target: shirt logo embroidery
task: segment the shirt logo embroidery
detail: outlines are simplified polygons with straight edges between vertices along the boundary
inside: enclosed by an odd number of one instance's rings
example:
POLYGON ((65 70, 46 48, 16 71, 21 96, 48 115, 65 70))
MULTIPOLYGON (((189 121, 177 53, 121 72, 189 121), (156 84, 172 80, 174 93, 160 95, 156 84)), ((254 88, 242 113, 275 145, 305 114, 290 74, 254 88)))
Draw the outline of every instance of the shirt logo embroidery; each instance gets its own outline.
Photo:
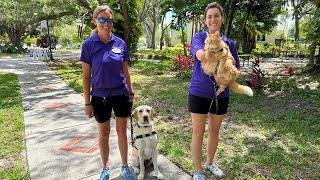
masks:
POLYGON ((112 52, 118 54, 122 53, 121 52, 121 49, 120 49, 116 47, 112 49, 112 52))

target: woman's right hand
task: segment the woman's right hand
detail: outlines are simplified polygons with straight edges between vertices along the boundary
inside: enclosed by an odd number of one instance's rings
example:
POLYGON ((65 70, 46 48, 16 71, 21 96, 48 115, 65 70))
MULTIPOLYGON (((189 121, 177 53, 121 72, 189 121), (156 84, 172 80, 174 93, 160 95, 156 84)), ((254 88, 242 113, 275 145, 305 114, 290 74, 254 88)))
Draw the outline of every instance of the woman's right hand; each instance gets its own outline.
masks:
POLYGON ((90 103, 89 105, 85 105, 85 111, 86 115, 90 118, 92 118, 94 114, 93 111, 93 107, 90 103))

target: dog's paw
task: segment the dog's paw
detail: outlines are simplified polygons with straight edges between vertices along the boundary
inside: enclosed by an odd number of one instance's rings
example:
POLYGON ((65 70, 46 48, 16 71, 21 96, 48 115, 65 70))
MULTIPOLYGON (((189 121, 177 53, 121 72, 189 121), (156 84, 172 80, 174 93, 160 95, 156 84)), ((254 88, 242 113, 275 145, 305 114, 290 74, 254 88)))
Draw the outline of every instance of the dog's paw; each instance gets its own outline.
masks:
POLYGON ((144 178, 144 174, 140 173, 137 178, 139 179, 137 180, 143 180, 144 178))
POLYGON ((164 177, 160 172, 156 175, 157 177, 157 179, 164 179, 164 177))
POLYGON ((133 167, 134 172, 137 174, 141 173, 140 172, 140 169, 137 167, 133 167))

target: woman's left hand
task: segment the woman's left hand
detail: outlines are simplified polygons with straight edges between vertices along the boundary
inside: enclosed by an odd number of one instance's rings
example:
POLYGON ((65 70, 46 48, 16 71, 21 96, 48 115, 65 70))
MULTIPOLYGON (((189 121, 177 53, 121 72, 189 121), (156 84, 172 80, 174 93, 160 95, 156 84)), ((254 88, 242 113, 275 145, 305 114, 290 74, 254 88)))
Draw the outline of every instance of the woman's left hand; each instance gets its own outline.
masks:
POLYGON ((131 92, 129 94, 129 102, 132 102, 133 104, 134 100, 134 94, 135 93, 131 92))

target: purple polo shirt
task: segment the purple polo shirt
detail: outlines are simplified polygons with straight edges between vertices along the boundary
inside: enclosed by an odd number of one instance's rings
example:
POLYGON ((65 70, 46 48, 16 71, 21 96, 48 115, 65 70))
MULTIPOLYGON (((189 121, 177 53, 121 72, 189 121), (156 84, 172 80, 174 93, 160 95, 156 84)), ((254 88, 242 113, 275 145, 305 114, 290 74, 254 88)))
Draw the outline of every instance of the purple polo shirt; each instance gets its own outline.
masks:
MULTIPOLYGON (((204 32, 196 33, 194 36, 192 40, 191 51, 191 53, 194 59, 193 72, 193 73, 189 89, 189 93, 196 96, 207 98, 213 98, 217 95, 215 95, 215 90, 213 82, 210 80, 208 75, 204 73, 201 67, 201 62, 197 59, 196 54, 197 50, 204 49, 204 42, 207 36, 206 31, 202 31, 204 32)), ((236 62, 236 66, 239 70, 240 66, 240 63, 236 46, 235 42, 223 35, 221 37, 224 42, 228 45, 231 52, 236 62)), ((221 93, 218 97, 219 98, 223 98, 229 96, 229 90, 227 87, 226 90, 221 93)))
POLYGON ((128 90, 125 77, 123 73, 122 65, 125 61, 129 60, 129 55, 126 43, 120 38, 116 36, 112 33, 110 41, 106 44, 100 41, 98 34, 94 34, 83 42, 82 47, 80 59, 81 61, 90 65, 92 74, 91 81, 92 87, 91 94, 92 96, 107 97, 121 95, 128 90))

